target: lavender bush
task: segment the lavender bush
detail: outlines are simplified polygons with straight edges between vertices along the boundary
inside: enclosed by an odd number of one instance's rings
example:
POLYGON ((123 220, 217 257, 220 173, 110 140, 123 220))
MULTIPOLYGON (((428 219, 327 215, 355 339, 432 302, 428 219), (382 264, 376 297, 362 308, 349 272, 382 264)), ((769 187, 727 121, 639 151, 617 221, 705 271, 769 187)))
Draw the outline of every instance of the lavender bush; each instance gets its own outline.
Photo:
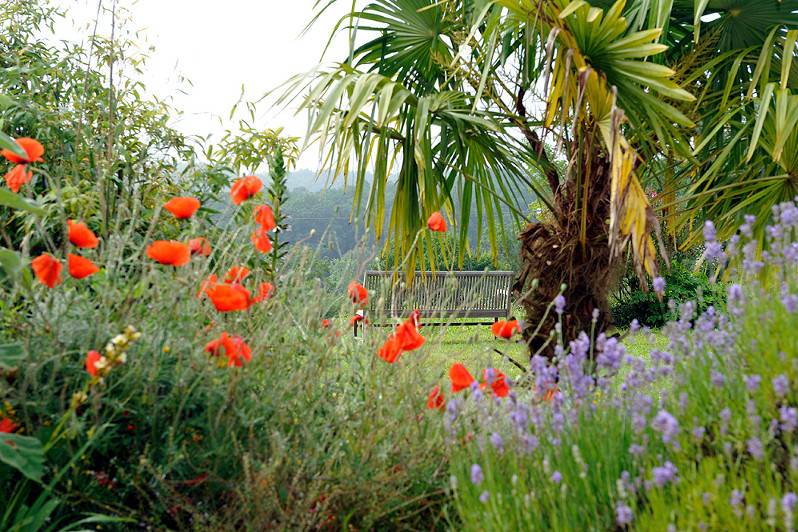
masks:
MULTIPOLYGON (((445 419, 452 451, 451 489, 463 523, 472 529, 650 530, 754 529, 766 526, 789 531, 794 528, 798 486, 798 449, 794 438, 798 425, 798 302, 798 208, 793 202, 777 206, 764 243, 752 239, 750 216, 725 246, 718 242, 711 221, 705 226, 706 259, 715 265, 717 275, 729 280, 727 310, 711 308, 697 317, 693 303, 681 304, 678 320, 667 324, 668 349, 651 351, 647 358, 630 357, 616 338, 581 336, 566 343, 561 337, 554 362, 534 356, 528 378, 517 382, 507 400, 474 392, 448 404, 445 419), (556 386, 558 391, 550 401, 543 400, 546 392, 556 386)), ((661 278, 656 280, 655 290, 663 291, 661 278)))

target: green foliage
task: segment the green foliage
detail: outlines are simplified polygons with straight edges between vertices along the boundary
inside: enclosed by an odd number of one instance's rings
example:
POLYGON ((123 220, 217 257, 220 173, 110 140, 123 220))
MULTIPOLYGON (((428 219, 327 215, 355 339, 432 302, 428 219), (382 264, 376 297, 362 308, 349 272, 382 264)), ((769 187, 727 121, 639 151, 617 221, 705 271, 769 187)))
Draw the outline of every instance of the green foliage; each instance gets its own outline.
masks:
POLYGON ((627 274, 612 301, 611 310, 614 324, 619 327, 626 327, 636 318, 641 325, 651 327, 662 327, 666 322, 678 319, 678 306, 685 301, 696 301, 698 312, 702 312, 711 306, 718 310, 725 309, 725 284, 711 281, 703 269, 696 271, 690 260, 677 260, 672 263, 671 268, 662 275, 666 282, 665 292, 661 299, 651 290, 643 290, 636 275, 627 274))

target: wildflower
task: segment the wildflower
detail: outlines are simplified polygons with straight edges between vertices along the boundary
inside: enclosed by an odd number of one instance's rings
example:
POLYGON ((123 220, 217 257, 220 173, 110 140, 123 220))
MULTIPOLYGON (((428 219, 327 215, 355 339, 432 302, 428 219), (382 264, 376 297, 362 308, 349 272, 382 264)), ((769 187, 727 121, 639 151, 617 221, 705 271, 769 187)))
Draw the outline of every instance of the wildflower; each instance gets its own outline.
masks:
POLYGON ((554 302, 555 307, 555 311, 558 315, 562 315, 564 311, 566 303, 565 297, 561 293, 555 297, 554 302))
POLYGON ((618 526, 623 527, 631 523, 633 516, 631 508, 627 505, 623 503, 619 503, 616 507, 616 522, 618 526))
POLYGON ((269 205, 262 205, 255 208, 254 213, 254 217, 256 222, 264 232, 270 231, 276 227, 276 223, 272 209, 269 205))
POLYGON ((90 276, 98 272, 99 268, 89 259, 70 253, 67 258, 69 275, 73 277, 73 278, 80 279, 90 276))
POLYGON ((497 432, 493 432, 490 437, 490 441, 493 446, 497 451, 502 452, 504 449, 504 445, 503 440, 497 432))
POLYGON ((263 230, 263 228, 258 228, 250 237, 255 249, 261 253, 268 253, 272 251, 273 245, 268 235, 267 231, 263 230))
POLYGON ((261 282, 258 287, 258 291, 256 295, 253 299, 253 303, 258 303, 266 300, 270 298, 274 290, 274 284, 267 282, 261 282))
POLYGON ((744 497, 742 492, 736 489, 732 491, 729 502, 737 516, 740 517, 742 513, 741 508, 740 509, 744 497))
POLYGON ((782 509, 785 514, 791 514, 794 510, 798 501, 798 496, 792 492, 787 492, 782 498, 782 509))
POLYGON ((236 180, 231 187, 230 194, 232 200, 235 205, 239 205, 249 198, 258 193, 262 187, 262 182, 257 176, 246 176, 236 180))
POLYGON ((0 433, 11 433, 15 431, 19 426, 13 422, 9 417, 3 416, 0 420, 0 433))
POLYGON ((354 304, 360 306, 361 308, 366 306, 368 298, 368 292, 365 287, 356 281, 352 281, 348 286, 347 292, 350 298, 354 304))
POLYGON ((753 458, 757 460, 761 460, 764 456, 764 452, 762 442, 757 438, 749 438, 746 443, 748 452, 753 458))
POLYGON ((419 334, 415 326, 414 320, 409 319, 398 326, 394 334, 390 335, 378 352, 379 357, 390 363, 394 363, 403 352, 414 350, 422 346, 425 342, 425 338, 419 334))
POLYGON ((664 278, 658 276, 653 279, 652 283, 655 293, 660 295, 664 294, 666 284, 664 278))
POLYGON ((62 282, 61 276, 62 266, 61 262, 48 254, 45 253, 32 260, 31 265, 36 276, 39 281, 50 288, 52 288, 62 282))
POLYGON ((709 220, 707 220, 704 225, 703 230, 703 237, 706 242, 710 242, 715 241, 717 236, 716 229, 713 222, 709 220))
POLYGON ((205 294, 206 294, 208 289, 213 287, 217 285, 218 279, 215 274, 211 274, 201 283, 200 288, 197 294, 196 298, 201 298, 205 294))
POLYGON ((783 431, 789 433, 793 432, 798 426, 798 408, 783 406, 779 409, 781 425, 780 426, 783 431))
POLYGON ((658 487, 662 487, 669 482, 675 481, 678 470, 670 461, 666 461, 662 467, 654 467, 652 470, 653 481, 658 487))
POLYGON ((678 422, 671 414, 664 410, 660 410, 655 417, 651 424, 654 429, 661 433, 663 442, 668 443, 672 441, 677 435, 679 431, 679 426, 678 422))
POLYGON ((779 398, 783 398, 787 394, 789 390, 789 380, 783 373, 774 378, 772 382, 773 388, 775 393, 779 398))
POLYGON ((475 382, 475 378, 470 374, 463 364, 459 363, 456 363, 451 366, 449 373, 450 379, 452 383, 452 392, 457 392, 470 387, 473 382, 475 382))
POLYGON ((472 484, 479 485, 483 482, 484 478, 483 472, 481 468, 478 464, 473 464, 471 467, 470 476, 472 484))
POLYGON ((479 500, 484 504, 485 502, 486 504, 489 499, 489 491, 485 490, 480 495, 479 500))
POLYGON ((216 285, 208 286, 205 291, 216 309, 221 312, 241 311, 248 309, 252 302, 249 291, 244 288, 239 284, 218 284, 216 285))
POLYGON ((94 377, 98 377, 98 370, 102 367, 104 367, 104 364, 97 364, 105 358, 96 350, 92 350, 87 353, 85 364, 86 370, 90 376, 94 377))
POLYGON ((382 359, 389 363, 394 363, 402 353, 401 344, 401 340, 395 335, 390 335, 378 351, 378 356, 382 359))
POLYGON ((438 232, 446 232, 447 228, 446 222, 444 218, 441 213, 436 211, 429 217, 427 222, 427 226, 431 231, 438 232))
POLYGON ((758 388, 761 382, 761 377, 758 375, 749 375, 751 376, 745 375, 744 379, 746 387, 749 392, 755 392, 758 388))
POLYGON ((223 282, 227 284, 238 283, 242 282, 250 273, 250 269, 244 266, 232 266, 227 272, 223 282))
POLYGON ((323 319, 321 323, 322 328, 329 328, 331 323, 329 319, 323 319))
POLYGON ((558 471, 554 471, 550 478, 551 481, 556 484, 560 484, 562 480, 562 476, 560 472, 558 471))
POLYGON ((436 385, 431 391, 428 396, 427 401, 427 409, 434 409, 443 410, 445 406, 445 398, 443 394, 440 389, 440 386, 436 385))
POLYGON ((68 230, 68 237, 70 242, 79 248, 97 248, 99 241, 95 234, 89 229, 85 223, 81 222, 75 222, 72 220, 67 220, 68 230))
POLYGON ((240 336, 230 336, 227 332, 222 332, 219 338, 208 342, 205 347, 205 351, 214 356, 219 356, 223 351, 228 360, 226 365, 230 367, 234 366, 238 367, 242 367, 244 362, 249 362, 251 359, 251 349, 243 340, 240 336))
POLYGON ((31 180, 32 176, 32 171, 28 171, 26 165, 31 163, 44 161, 41 156, 44 154, 44 147, 35 139, 23 137, 16 139, 16 143, 27 154, 23 157, 8 149, 3 149, 0 154, 10 162, 17 165, 8 172, 5 176, 6 183, 13 192, 18 192, 19 188, 31 180))
POLYGON ((640 330, 640 324, 639 322, 635 317, 630 324, 630 330, 633 334, 634 333, 640 330))
POLYGON ((492 332, 494 336, 506 339, 510 339, 515 332, 521 332, 521 328, 517 320, 513 319, 508 321, 500 320, 496 322, 492 325, 492 332))
POLYGON ((480 387, 484 388, 488 385, 497 397, 506 397, 509 393, 510 389, 507 383, 505 374, 499 371, 489 368, 483 371, 483 382, 480 387), (493 377, 489 380, 488 377, 489 371, 493 373, 493 377))
POLYGON ((211 245, 207 238, 201 237, 189 239, 189 247, 191 255, 198 254, 206 257, 210 255, 212 250, 211 245))
POLYGON ((369 323, 368 319, 366 319, 364 315, 360 313, 356 313, 349 321, 349 325, 352 326, 361 321, 365 321, 363 322, 367 324, 369 323))
POLYGON ((148 257, 164 265, 169 265, 177 267, 187 264, 190 260, 190 250, 189 246, 181 242, 173 241, 157 240, 147 247, 146 252, 148 257))
POLYGON ((178 219, 186 219, 191 218, 200 207, 200 201, 193 197, 175 197, 164 204, 164 208, 174 215, 178 219))

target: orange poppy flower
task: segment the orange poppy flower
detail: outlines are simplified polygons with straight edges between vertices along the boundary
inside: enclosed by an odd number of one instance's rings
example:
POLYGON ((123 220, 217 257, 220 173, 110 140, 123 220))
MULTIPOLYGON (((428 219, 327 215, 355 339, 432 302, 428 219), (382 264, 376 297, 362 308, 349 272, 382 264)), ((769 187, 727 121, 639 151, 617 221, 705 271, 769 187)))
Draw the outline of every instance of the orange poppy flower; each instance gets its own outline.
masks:
POLYGON ((237 179, 232 186, 230 192, 231 199, 235 205, 239 205, 249 198, 258 193, 262 186, 261 180, 255 176, 247 176, 237 179))
POLYGON ((242 311, 250 307, 252 303, 250 296, 250 292, 239 284, 217 284, 206 288, 205 292, 211 300, 215 308, 221 312, 242 311))
POLYGON ((428 219, 427 224, 428 228, 432 231, 439 232, 446 232, 447 228, 446 222, 444 218, 441 213, 436 211, 428 219))
POLYGON ((515 332, 521 333, 521 325, 514 319, 509 321, 501 320, 495 322, 492 326, 492 332, 494 336, 506 339, 510 339, 515 332))
POLYGON ((263 231, 269 231, 275 228, 276 224, 272 208, 268 205, 262 205, 255 208, 254 214, 256 223, 258 223, 263 231))
POLYGON ((365 287, 356 281, 353 280, 348 286, 347 292, 354 305, 358 305, 362 307, 366 306, 368 298, 368 292, 365 287))
POLYGON ((21 164, 13 167, 10 171, 6 173, 4 177, 7 185, 12 192, 17 193, 22 186, 29 182, 32 178, 33 172, 28 170, 26 165, 21 164))
POLYGON ((200 201, 193 197, 175 197, 164 204, 164 208, 174 215, 178 219, 186 219, 191 218, 200 207, 200 201))
POLYGON ((383 345, 378 351, 378 356, 382 359, 389 363, 394 363, 402 353, 402 340, 393 334, 388 337, 383 345))
POLYGON ((95 377, 98 375, 98 370, 96 366, 97 362, 103 358, 99 352, 95 350, 90 350, 87 354, 85 362, 86 371, 88 372, 90 376, 95 377))
POLYGON ((15 431, 18 427, 12 420, 4 416, 0 421, 0 433, 11 433, 15 431))
POLYGON ((331 323, 329 319, 323 319, 321 322, 322 329, 323 328, 329 328, 331 323))
POLYGON ((61 262, 48 254, 44 253, 31 261, 32 268, 38 280, 43 284, 51 288, 62 282, 61 276, 62 266, 61 262))
MULTIPOLYGON (((493 381, 490 385, 492 392, 498 397, 505 397, 509 394, 510 388, 506 381, 506 374, 494 369, 494 376, 493 381)), ((483 371, 483 381, 480 387, 483 389, 487 386, 487 369, 483 371)))
POLYGON ((427 407, 429 409, 436 409, 443 410, 445 405, 445 399, 443 394, 440 389, 440 386, 436 385, 431 391, 429 395, 428 394, 427 407))
POLYGON ((475 382, 475 378, 471 375, 462 363, 456 363, 451 366, 449 373, 449 376, 452 383, 452 392, 458 392, 471 386, 475 382))
POLYGON ((68 230, 68 237, 70 242, 78 248, 97 248, 99 241, 95 234, 89 229, 85 223, 81 222, 75 222, 72 220, 67 220, 68 230))
POLYGON ((272 243, 269 237, 267 232, 261 228, 258 228, 251 236, 251 240, 255 246, 256 250, 262 253, 268 253, 272 251, 273 247, 272 243))
POLYGON ((178 267, 187 264, 190 260, 190 250, 189 246, 183 243, 175 241, 169 241, 159 240, 154 242, 145 250, 148 257, 162 264, 178 267))
POLYGON ((274 284, 267 282, 263 282, 259 284, 257 295, 253 298, 253 302, 257 303, 266 300, 270 298, 274 290, 274 284))
POLYGON ((24 137, 16 139, 16 143, 21 147, 26 154, 26 157, 21 157, 9 149, 3 149, 0 154, 12 163, 25 164, 44 161, 41 156, 44 154, 44 148, 37 140, 30 138, 24 137))
POLYGON ((200 288, 196 296, 197 298, 201 298, 207 291, 210 288, 216 285, 218 280, 217 276, 214 274, 210 274, 206 279, 201 282, 200 288))
POLYGON ((418 333, 413 318, 410 318, 401 324, 396 331, 396 336, 401 340, 402 350, 405 351, 412 351, 422 346, 425 342, 425 338, 418 333))
POLYGON ((210 242, 206 238, 202 237, 198 237, 189 240, 189 248, 192 255, 199 254, 206 257, 210 255, 212 250, 210 242))
POLYGON ((227 272, 223 282, 228 284, 235 283, 239 283, 243 281, 250 273, 250 269, 244 266, 233 266, 227 272))
POLYGON ((97 273, 99 269, 92 261, 81 256, 69 253, 68 256, 68 269, 70 276, 79 280, 97 273))
POLYGON ((223 350, 228 359, 228 367, 234 366, 239 367, 243 366, 243 363, 251 361, 251 349, 243 340, 240 336, 230 336, 227 332, 222 332, 219 338, 207 343, 204 350, 214 356, 220 356, 223 350))

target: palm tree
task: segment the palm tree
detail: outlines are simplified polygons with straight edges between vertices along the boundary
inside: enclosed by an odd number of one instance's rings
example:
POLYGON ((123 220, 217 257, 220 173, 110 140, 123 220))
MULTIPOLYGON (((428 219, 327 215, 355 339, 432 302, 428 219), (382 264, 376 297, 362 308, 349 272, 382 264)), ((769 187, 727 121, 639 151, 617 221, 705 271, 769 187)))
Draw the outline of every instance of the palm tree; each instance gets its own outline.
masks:
MULTIPOLYGON (((302 94, 301 107, 310 113, 309 140, 322 143, 325 169, 343 177, 356 168, 354 213, 362 209, 379 238, 383 233, 384 189, 394 164, 398 167, 398 188, 387 230, 394 257, 409 257, 404 263, 409 271, 431 258, 430 235, 423 230, 427 215, 442 208, 458 221, 463 250, 472 202, 476 204, 479 224, 487 224, 493 250, 506 224, 501 218, 501 204, 511 205, 516 223, 525 220, 518 187, 530 187, 545 207, 544 214, 521 229, 521 268, 515 288, 532 324, 544 320, 537 334, 525 332, 531 353, 548 350, 555 319, 548 305, 565 284, 567 308, 563 331, 567 337, 592 326, 594 308, 600 311, 594 327, 602 331, 609 325, 608 293, 629 256, 641 280, 658 274, 658 254, 667 262, 656 213, 649 204, 642 183, 657 182, 673 201, 664 213, 681 223, 711 211, 705 203, 736 188, 717 189, 716 153, 709 148, 726 143, 736 128, 758 138, 740 181, 729 177, 737 188, 787 158, 796 143, 783 129, 793 118, 782 116, 778 101, 770 119, 755 120, 755 112, 768 108, 768 86, 752 95, 752 89, 778 64, 787 69, 779 94, 791 101, 789 58, 794 54, 794 18, 798 0, 706 1, 667 0, 595 1, 595 7, 582 0, 376 0, 342 18, 334 31, 347 31, 353 45, 348 59, 332 67, 293 79, 286 94, 302 94), (767 4, 769 16, 739 24, 740 4, 767 4), (364 190, 364 173, 371 166, 375 175, 370 191, 364 190), (712 22, 700 22, 709 9, 720 14, 712 22), (774 40, 783 41, 783 53, 771 52, 774 40), (688 202, 689 209, 675 208, 677 202, 688 202)), ((733 147, 725 165, 744 160, 739 148, 733 147)))

